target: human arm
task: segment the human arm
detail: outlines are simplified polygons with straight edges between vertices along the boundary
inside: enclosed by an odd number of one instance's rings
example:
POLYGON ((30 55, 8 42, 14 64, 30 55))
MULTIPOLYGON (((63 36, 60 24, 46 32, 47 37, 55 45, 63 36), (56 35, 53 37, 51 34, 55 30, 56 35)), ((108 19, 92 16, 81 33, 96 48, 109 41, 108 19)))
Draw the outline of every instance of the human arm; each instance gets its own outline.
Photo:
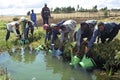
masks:
POLYGON ((88 41, 88 45, 85 49, 85 53, 87 54, 90 49, 91 49, 93 45, 96 40, 96 39, 99 34, 99 33, 98 29, 95 29, 91 38, 89 42, 88 41))
POLYGON ((76 34, 76 40, 77 46, 77 50, 76 54, 78 54, 80 50, 80 48, 79 50, 80 44, 81 36, 82 32, 80 28, 79 29, 76 34))

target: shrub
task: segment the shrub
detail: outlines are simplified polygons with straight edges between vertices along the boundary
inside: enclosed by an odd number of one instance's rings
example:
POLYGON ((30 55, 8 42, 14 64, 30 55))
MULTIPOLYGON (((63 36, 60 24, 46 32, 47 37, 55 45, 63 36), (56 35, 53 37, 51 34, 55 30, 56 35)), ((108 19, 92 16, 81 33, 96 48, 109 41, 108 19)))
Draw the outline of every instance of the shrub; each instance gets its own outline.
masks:
POLYGON ((114 72, 120 69, 120 40, 117 39, 109 43, 101 44, 103 43, 96 45, 95 44, 92 50, 91 49, 92 56, 96 63, 99 67, 103 67, 103 69, 105 69, 109 76, 110 75, 114 74, 114 72))
POLYGON ((15 18, 14 16, 13 21, 18 21, 20 19, 16 17, 15 18))

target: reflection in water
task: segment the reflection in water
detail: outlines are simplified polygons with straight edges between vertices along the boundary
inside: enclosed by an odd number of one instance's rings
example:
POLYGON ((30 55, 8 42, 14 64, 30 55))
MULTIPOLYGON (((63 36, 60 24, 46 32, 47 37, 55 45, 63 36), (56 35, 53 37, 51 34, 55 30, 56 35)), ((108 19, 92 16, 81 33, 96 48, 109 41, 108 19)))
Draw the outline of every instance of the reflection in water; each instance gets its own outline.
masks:
POLYGON ((0 65, 4 64, 5 65, 3 66, 8 68, 8 72, 9 72, 13 80, 91 80, 90 75, 85 71, 80 68, 80 67, 75 69, 68 65, 70 64, 62 61, 63 60, 58 60, 57 58, 53 58, 52 55, 43 55, 46 53, 43 51, 36 52, 29 48, 30 49, 24 49, 24 47, 21 47, 21 50, 15 51, 11 53, 5 52, 4 55, 0 56, 0 65), (5 61, 2 61, 3 60, 5 61))
POLYGON ((90 77, 90 75, 84 70, 79 67, 75 68, 71 68, 73 67, 69 66, 69 63, 65 62, 61 61, 63 60, 59 60, 56 58, 52 57, 48 55, 47 54, 46 58, 47 56, 46 61, 47 59, 46 63, 47 61, 46 67, 47 65, 47 69, 53 69, 54 70, 53 73, 61 73, 62 75, 61 80, 91 80, 90 77))
MULTIPOLYGON (((32 51, 24 48, 25 47, 21 47, 21 50, 17 50, 16 52, 14 47, 13 49, 12 47, 12 51, 14 49, 14 53, 13 52, 9 54, 11 54, 11 59, 15 61, 22 62, 26 64, 31 63, 35 60, 36 54, 32 53, 32 51)), ((34 52, 34 51, 33 50, 33 52, 34 52)))

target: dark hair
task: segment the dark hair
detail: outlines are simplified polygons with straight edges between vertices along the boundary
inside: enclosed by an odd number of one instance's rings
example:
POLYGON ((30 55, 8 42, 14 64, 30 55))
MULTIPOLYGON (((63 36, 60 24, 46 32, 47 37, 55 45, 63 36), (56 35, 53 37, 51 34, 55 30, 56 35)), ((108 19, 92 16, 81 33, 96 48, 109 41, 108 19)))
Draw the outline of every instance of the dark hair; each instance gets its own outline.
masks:
POLYGON ((34 11, 32 8, 31 12, 33 13, 34 11))
POLYGON ((84 27, 90 26, 85 22, 81 22, 80 25, 81 27, 86 26, 84 27))
POLYGON ((19 23, 16 23, 15 26, 18 27, 19 25, 19 23))
POLYGON ((65 29, 65 25, 60 25, 59 28, 63 30, 65 29))
POLYGON ((98 28, 100 26, 104 26, 104 23, 103 22, 99 22, 98 24, 98 28))
POLYGON ((45 7, 47 7, 47 4, 45 2, 45 7))

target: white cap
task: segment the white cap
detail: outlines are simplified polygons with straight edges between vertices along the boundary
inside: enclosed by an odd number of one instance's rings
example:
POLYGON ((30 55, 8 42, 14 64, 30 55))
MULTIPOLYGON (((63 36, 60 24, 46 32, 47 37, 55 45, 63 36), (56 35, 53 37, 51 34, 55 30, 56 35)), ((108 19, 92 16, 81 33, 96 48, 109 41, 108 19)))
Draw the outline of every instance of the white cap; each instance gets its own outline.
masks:
POLYGON ((57 25, 53 23, 49 26, 54 27, 57 25))
POLYGON ((97 20, 87 20, 86 23, 90 23, 95 24, 97 23, 97 20))
POLYGON ((20 20, 23 21, 27 19, 25 17, 21 17, 20 20))

